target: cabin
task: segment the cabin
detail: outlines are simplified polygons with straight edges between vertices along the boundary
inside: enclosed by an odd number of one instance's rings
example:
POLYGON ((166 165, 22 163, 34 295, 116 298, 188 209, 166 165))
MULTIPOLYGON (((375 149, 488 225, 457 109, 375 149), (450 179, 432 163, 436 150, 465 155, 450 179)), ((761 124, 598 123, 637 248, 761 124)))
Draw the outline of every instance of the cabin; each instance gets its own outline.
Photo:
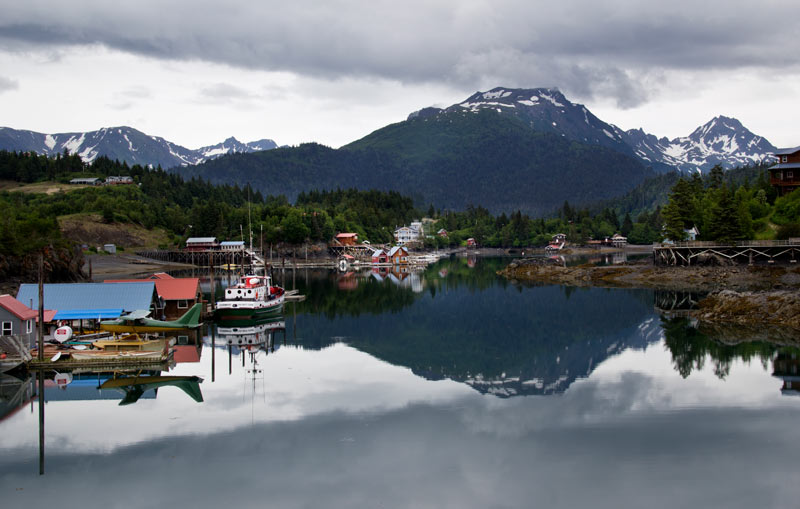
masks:
POLYGON ((698 236, 700 235, 699 229, 695 226, 692 226, 692 228, 686 229, 684 229, 685 234, 687 240, 690 241, 696 241, 698 236))
POLYGON ((241 252, 245 250, 245 245, 244 241, 221 241, 218 247, 220 252, 241 252))
POLYGON ((35 333, 35 325, 38 315, 37 311, 30 308, 9 294, 0 295, 0 336, 7 336, 14 335, 24 339, 27 338, 27 343, 32 344, 35 333))
POLYGON ((448 233, 446 229, 443 228, 438 230, 437 235, 442 238, 448 238, 448 233))
POLYGON ((103 247, 103 251, 110 254, 115 254, 117 250, 116 249, 116 245, 114 244, 104 244, 103 247))
MULTIPOLYGON (((77 326, 82 329, 85 321, 115 319, 126 313, 139 310, 150 311, 152 316, 161 316, 163 307, 157 294, 154 280, 128 283, 64 283, 43 285, 44 307, 54 312, 45 316, 45 324, 55 322, 66 322, 73 325, 77 322, 77 326)), ((38 284, 21 284, 15 299, 29 303, 31 309, 39 309, 38 284)))
POLYGON ((388 254, 390 261, 393 265, 407 265, 409 262, 409 257, 408 252, 406 248, 402 246, 395 246, 390 250, 388 254))
POLYGON ((335 240, 342 246, 356 246, 358 238, 357 233, 340 233, 335 236, 335 240))
POLYGON ((388 253, 383 249, 375 249, 371 255, 371 262, 374 264, 386 264, 390 263, 390 259, 388 253))
POLYGON ((153 281, 162 307, 162 315, 152 317, 156 319, 176 320, 182 316, 193 306, 197 303, 202 301, 202 296, 200 287, 199 278, 183 278, 161 277, 156 279, 129 279, 105 280, 104 283, 135 283, 147 281, 153 281))
POLYGON ((800 147, 796 147, 777 151, 773 154, 778 158, 778 163, 769 168, 770 176, 770 184, 778 190, 778 196, 783 196, 792 192, 800 186, 800 147))
POLYGON ((466 241, 466 247, 470 248, 477 247, 477 243, 475 239, 470 237, 466 241))
POLYGON ((202 252, 215 250, 219 247, 219 243, 215 237, 192 237, 187 239, 186 244, 185 251, 194 252, 202 252))

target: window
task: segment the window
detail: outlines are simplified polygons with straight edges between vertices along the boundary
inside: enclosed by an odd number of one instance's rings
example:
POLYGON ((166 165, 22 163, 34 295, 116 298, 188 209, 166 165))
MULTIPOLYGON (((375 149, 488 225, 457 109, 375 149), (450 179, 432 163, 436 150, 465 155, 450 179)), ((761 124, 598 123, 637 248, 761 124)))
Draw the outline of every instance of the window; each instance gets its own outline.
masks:
POLYGON ((786 163, 788 160, 788 156, 785 156, 785 155, 781 157, 781 161, 782 163, 786 163))
POLYGON ((188 300, 178 300, 177 305, 178 309, 185 309, 189 307, 188 302, 188 300))
POLYGON ((793 179, 793 172, 791 171, 787 171, 786 175, 787 179, 793 179))
POLYGON ((7 336, 12 335, 13 331, 13 323, 9 321, 5 321, 3 322, 2 323, 2 334, 0 335, 7 336))
POLYGON ((26 327, 26 333, 28 333, 29 334, 33 332, 33 320, 27 320, 26 327))

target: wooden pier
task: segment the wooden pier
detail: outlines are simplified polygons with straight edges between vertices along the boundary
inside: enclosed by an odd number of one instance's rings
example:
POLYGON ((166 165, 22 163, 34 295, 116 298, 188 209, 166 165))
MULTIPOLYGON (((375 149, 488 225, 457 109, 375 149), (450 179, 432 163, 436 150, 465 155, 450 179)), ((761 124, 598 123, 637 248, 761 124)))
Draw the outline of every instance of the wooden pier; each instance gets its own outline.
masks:
POLYGON ((742 241, 731 243, 726 243, 703 241, 676 242, 672 244, 657 243, 653 245, 653 260, 655 265, 680 266, 686 266, 716 263, 726 263, 737 264, 780 263, 795 264, 800 257, 800 239, 782 240, 742 241))
POLYGON ((155 260, 166 262, 188 264, 206 268, 210 265, 215 267, 224 266, 239 266, 243 265, 248 266, 253 264, 253 256, 249 253, 245 251, 185 251, 163 250, 136 251, 137 255, 155 260))

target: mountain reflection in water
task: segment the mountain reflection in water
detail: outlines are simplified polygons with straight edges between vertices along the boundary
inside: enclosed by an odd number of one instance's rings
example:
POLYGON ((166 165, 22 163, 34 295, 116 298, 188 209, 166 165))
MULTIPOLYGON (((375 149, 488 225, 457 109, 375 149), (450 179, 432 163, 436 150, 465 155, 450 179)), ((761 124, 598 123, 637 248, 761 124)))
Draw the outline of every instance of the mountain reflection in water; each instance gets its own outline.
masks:
POLYGON ((304 302, 287 304, 280 326, 259 343, 264 327, 234 331, 208 327, 197 357, 188 356, 163 376, 203 377, 201 404, 174 387, 124 407, 103 399, 50 399, 51 394, 69 395, 73 387, 47 389, 47 482, 37 477, 37 387, 29 380, 10 381, 1 392, 17 405, 0 422, 0 488, 9 504, 41 506, 79 499, 82 507, 130 506, 417 507, 697 507, 709 505, 731 507, 792 507, 800 492, 794 477, 799 447, 789 431, 800 418, 800 399, 787 396, 797 393, 798 352, 790 340, 756 342, 715 338, 680 313, 696 296, 656 294, 646 291, 515 286, 494 275, 507 259, 456 258, 435 263, 421 274, 375 275, 370 271, 343 273, 307 270, 283 276, 308 298, 304 302), (672 308, 674 315, 661 317, 661 308, 672 308))

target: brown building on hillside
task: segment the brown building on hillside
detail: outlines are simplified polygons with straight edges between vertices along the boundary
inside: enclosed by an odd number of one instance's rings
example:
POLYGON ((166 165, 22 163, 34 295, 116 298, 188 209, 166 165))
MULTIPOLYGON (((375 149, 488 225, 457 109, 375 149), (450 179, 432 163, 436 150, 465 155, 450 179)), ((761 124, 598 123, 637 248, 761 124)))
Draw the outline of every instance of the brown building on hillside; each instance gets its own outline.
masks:
POLYGON ((339 233, 335 238, 341 245, 346 246, 353 246, 357 244, 357 233, 339 233))
POLYGON ((777 188, 779 197, 791 192, 800 187, 800 147, 778 150, 775 155, 778 159, 778 163, 769 168, 770 174, 770 183, 777 188))

